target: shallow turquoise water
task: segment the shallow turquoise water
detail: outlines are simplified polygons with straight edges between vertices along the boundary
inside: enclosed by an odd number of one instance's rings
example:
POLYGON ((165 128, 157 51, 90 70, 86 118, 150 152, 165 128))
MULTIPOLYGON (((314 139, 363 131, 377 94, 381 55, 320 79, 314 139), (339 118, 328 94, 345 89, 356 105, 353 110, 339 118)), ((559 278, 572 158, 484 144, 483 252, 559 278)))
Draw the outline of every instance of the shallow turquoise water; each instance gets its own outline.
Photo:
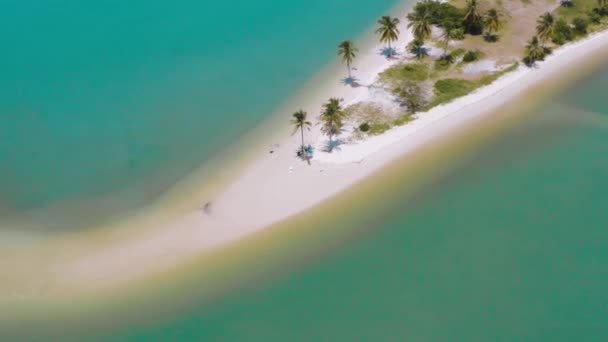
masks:
MULTIPOLYGON (((309 260, 294 263, 287 257, 280 271, 270 272, 210 302, 199 302, 197 289, 179 295, 192 298, 180 309, 166 308, 176 293, 147 301, 146 306, 132 308, 135 314, 115 312, 90 325, 86 314, 77 332, 48 312, 43 313, 55 331, 52 339, 24 320, 7 340, 37 340, 196 341, 308 341, 312 340, 501 341, 603 341, 608 339, 608 170, 608 65, 536 109, 527 122, 491 142, 472 159, 456 167, 446 178, 426 189, 413 202, 406 196, 407 178, 385 198, 382 209, 351 208, 358 216, 351 230, 362 232, 333 245, 309 260)), ((170 5, 98 2, 96 6, 64 2, 53 6, 7 2, 0 21, 1 41, 12 48, 4 50, 0 87, 0 183, 2 206, 7 213, 46 206, 57 201, 108 195, 128 184, 139 195, 129 203, 136 205, 170 184, 263 117, 322 64, 332 58, 335 41, 368 25, 389 3, 347 2, 330 3, 313 0, 296 4, 252 3, 170 5), (210 30, 206 39, 195 31, 213 23, 215 28, 231 26, 224 36, 210 30), (299 12, 299 20, 280 18, 279 13, 291 13, 288 7, 299 12), (301 57, 301 44, 320 52, 301 57), (217 15, 222 11, 235 13, 234 22, 217 15), (173 158, 180 158, 177 169, 165 168, 173 158), (227 89, 238 93, 238 100, 226 99, 227 89), (278 13, 265 21, 255 14, 278 13), (253 77, 264 70, 273 72, 266 78, 253 77), (286 39, 299 31, 300 40, 286 39), (225 52, 228 45, 239 52, 225 52), (278 33, 270 30, 285 24, 278 33)), ((340 217, 317 222, 314 231, 339 229, 340 217)))
MULTIPOLYGON (((367 231, 302 264, 288 266, 274 278, 267 277, 255 286, 248 284, 211 304, 189 304, 188 308, 110 335, 113 340, 248 341, 447 341, 605 341, 608 337, 608 111, 608 99, 603 95, 608 83, 608 66, 537 108, 527 121, 504 136, 493 140, 472 159, 456 167, 446 178, 427 189, 412 201, 403 197, 406 191, 396 187, 391 195, 387 192, 383 208, 364 213, 350 229, 367 231)), ((334 218, 330 221, 318 222, 315 231, 337 229, 336 222, 353 220, 334 218)))
MULTIPOLYGON (((344 38, 360 36, 378 16, 387 12, 396 4, 396 0, 315 0, 279 2, 270 0, 202 1, 27 1, 4 1, 0 17, 0 42, 3 46, 0 67, 0 218, 66 203, 84 205, 95 200, 110 198, 94 215, 101 217, 146 203, 217 153, 224 147, 270 114, 315 72, 334 57, 336 44, 344 38)), ((62 212, 52 217, 72 215, 62 212)))

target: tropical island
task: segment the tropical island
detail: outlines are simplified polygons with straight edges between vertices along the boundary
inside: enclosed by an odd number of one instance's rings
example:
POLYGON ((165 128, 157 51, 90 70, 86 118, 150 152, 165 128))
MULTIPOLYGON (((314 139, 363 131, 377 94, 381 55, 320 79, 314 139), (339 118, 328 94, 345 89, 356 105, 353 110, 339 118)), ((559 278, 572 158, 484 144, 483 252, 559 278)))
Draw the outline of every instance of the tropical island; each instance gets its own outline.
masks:
POLYGON ((564 83, 562 78, 590 71, 605 61, 608 54, 608 0, 537 1, 523 0, 456 0, 448 2, 425 0, 415 5, 410 13, 381 17, 373 31, 376 39, 373 44, 356 45, 351 39, 339 43, 338 54, 345 66, 337 65, 302 90, 302 96, 286 103, 272 120, 286 124, 279 129, 267 129, 238 145, 246 147, 226 155, 236 164, 216 165, 202 176, 186 181, 144 213, 90 233, 83 233, 55 242, 44 249, 50 255, 61 255, 61 258, 30 258, 29 249, 16 251, 11 256, 28 262, 23 269, 44 271, 16 274, 14 284, 20 288, 40 288, 72 298, 79 293, 92 293, 177 268, 208 252, 207 259, 234 242, 261 233, 274 234, 281 223, 300 219, 303 212, 327 209, 328 205, 360 196, 359 189, 391 176, 391 166, 415 169, 419 160, 431 159, 432 166, 417 173, 421 177, 432 177, 446 140, 453 142, 460 139, 460 133, 478 129, 481 117, 495 122, 505 108, 514 106, 531 96, 529 90, 549 84, 564 83), (291 130, 287 129, 286 112, 289 116, 291 130))
MULTIPOLYGON (((330 153, 340 144, 355 144, 371 136, 380 135, 392 128, 412 122, 433 108, 469 94, 522 67, 534 68, 556 49, 608 27, 608 0, 564 0, 558 1, 502 0, 454 0, 446 2, 435 0, 423 0, 415 5, 413 10, 402 18, 387 16, 379 18, 375 32, 380 42, 386 45, 378 52, 392 63, 377 75, 372 83, 362 85, 352 69, 360 51, 351 40, 345 40, 338 45, 338 55, 347 67, 347 77, 341 81, 352 88, 367 87, 371 92, 366 100, 345 102, 342 98, 332 97, 323 105, 318 119, 321 132, 330 139, 324 143, 316 146, 317 150, 330 153), (395 46, 402 34, 399 28, 402 20, 411 35, 406 46, 395 46)), ((293 114, 292 124, 301 134, 301 146, 296 154, 309 162, 315 147, 305 143, 304 131, 312 126, 305 111, 300 110, 293 114)))

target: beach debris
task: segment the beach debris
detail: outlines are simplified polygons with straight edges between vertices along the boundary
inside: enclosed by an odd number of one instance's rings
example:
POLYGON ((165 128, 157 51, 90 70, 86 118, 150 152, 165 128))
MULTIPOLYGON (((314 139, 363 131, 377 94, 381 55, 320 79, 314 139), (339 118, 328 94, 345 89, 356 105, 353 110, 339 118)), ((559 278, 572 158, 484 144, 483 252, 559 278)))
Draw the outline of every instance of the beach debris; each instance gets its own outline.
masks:
POLYGON ((293 174, 294 170, 293 166, 290 165, 289 168, 289 173, 292 174, 293 174))

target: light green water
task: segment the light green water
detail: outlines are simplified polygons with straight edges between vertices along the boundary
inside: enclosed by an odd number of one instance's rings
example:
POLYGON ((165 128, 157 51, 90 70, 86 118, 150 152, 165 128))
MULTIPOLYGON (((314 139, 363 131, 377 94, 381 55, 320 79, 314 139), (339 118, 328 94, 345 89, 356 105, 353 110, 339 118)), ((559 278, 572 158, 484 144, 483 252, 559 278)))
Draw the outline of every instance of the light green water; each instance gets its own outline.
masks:
POLYGON ((114 340, 247 341, 374 340, 405 341, 571 341, 575 340, 602 341, 608 338, 608 216, 608 99, 603 95, 608 83, 608 65, 583 81, 552 98, 528 115, 528 120, 502 136, 491 140, 467 162, 456 166, 446 177, 428 187, 413 199, 405 196, 408 181, 386 193, 381 206, 375 205, 366 211, 361 205, 336 212, 337 217, 314 221, 314 231, 341 229, 340 222, 350 225, 347 229, 362 232, 331 247, 308 261, 283 267, 283 271, 254 285, 245 285, 210 303, 189 303, 184 310, 163 314, 154 319, 102 337, 114 340))

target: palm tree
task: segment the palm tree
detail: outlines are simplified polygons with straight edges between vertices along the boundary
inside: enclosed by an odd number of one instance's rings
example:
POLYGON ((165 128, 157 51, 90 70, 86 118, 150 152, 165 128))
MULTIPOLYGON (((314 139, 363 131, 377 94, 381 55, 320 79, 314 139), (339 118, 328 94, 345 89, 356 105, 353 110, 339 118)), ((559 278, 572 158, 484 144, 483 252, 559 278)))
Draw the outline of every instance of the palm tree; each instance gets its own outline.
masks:
POLYGON ((389 16, 382 16, 377 23, 381 26, 374 32, 380 35, 380 42, 387 43, 389 48, 390 54, 392 54, 391 42, 398 40, 399 32, 398 25, 401 21, 397 18, 393 18, 389 16))
POLYGON ((424 48, 423 43, 422 41, 415 39, 410 43, 409 48, 410 53, 412 53, 415 57, 416 58, 420 60, 427 56, 428 56, 428 50, 424 48))
POLYGON ((294 130, 292 134, 295 134, 299 129, 301 132, 301 150, 303 154, 305 152, 304 139, 304 129, 310 129, 311 122, 307 121, 307 112, 303 111, 304 110, 300 110, 292 114, 293 118, 290 123, 294 126, 294 130))
POLYGON ((500 15, 496 9, 490 9, 486 15, 485 17, 484 24, 486 29, 491 33, 497 32, 500 28, 501 28, 502 24, 500 20, 500 15))
POLYGON ((413 34, 416 40, 423 42, 431 36, 431 18, 429 12, 422 13, 416 12, 412 12, 407 15, 408 23, 408 28, 412 29, 413 34))
POLYGON ((477 0, 467 0, 466 10, 465 11, 464 22, 467 33, 474 34, 481 34, 483 30, 483 22, 482 17, 479 11, 478 4, 477 0))
POLYGON ((358 50, 354 45, 352 41, 348 40, 344 40, 338 47, 338 55, 342 57, 342 61, 347 64, 348 72, 348 76, 350 80, 351 77, 351 65, 355 57, 358 50))
POLYGON ((555 21, 554 17, 551 13, 547 12, 541 16, 537 21, 536 32, 537 30, 537 35, 541 42, 544 47, 546 41, 550 39, 553 35, 554 29, 554 25, 555 21))
POLYGON ((340 102, 343 100, 336 98, 330 98, 328 102, 323 105, 323 110, 321 114, 320 118, 323 123, 322 132, 329 136, 329 152, 331 152, 333 148, 332 137, 338 134, 343 123, 342 121, 344 114, 340 102))
POLYGON ((535 64, 534 63, 539 60, 543 60, 546 54, 546 49, 540 45, 538 37, 534 36, 528 43, 525 48, 525 56, 524 61, 529 65, 535 64))
POLYGON ((455 29, 449 26, 444 26, 441 28, 443 33, 442 34, 441 38, 442 38, 445 44, 444 51, 444 55, 447 55, 447 51, 449 46, 449 42, 457 37, 455 29))

